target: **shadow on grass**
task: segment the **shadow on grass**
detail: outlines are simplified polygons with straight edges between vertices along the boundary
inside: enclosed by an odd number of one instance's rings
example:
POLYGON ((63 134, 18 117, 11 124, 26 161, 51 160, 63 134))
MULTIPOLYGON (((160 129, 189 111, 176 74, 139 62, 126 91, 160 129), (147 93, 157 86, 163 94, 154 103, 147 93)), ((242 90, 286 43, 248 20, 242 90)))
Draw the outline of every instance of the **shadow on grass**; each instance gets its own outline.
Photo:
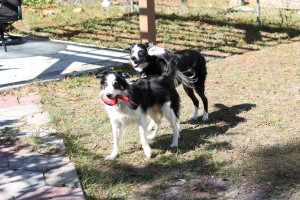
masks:
POLYGON ((157 19, 169 20, 174 21, 174 20, 185 21, 198 21, 210 24, 210 25, 214 25, 228 27, 228 26, 239 29, 246 30, 254 29, 271 33, 287 33, 288 37, 292 38, 300 35, 300 31, 298 28, 290 27, 284 27, 281 25, 275 26, 277 25, 262 25, 259 27, 255 24, 251 22, 240 22, 232 21, 229 19, 219 19, 206 15, 197 15, 183 16, 179 16, 175 14, 156 14, 157 19))
POLYGON ((285 194, 289 198, 292 194, 296 194, 295 199, 298 199, 300 196, 299 190, 300 182, 300 166, 299 168, 300 160, 300 141, 296 141, 290 144, 278 145, 270 145, 269 147, 259 148, 254 151, 249 153, 250 158, 246 161, 247 165, 238 167, 246 173, 246 176, 250 177, 254 183, 260 185, 259 189, 257 191, 257 196, 261 197, 262 199, 285 198, 285 194), (249 172, 252 174, 248 174, 249 172))
MULTIPOLYGON (((145 166, 138 167, 118 160, 104 162, 105 168, 96 168, 90 169, 85 167, 79 169, 79 175, 81 178, 89 176, 90 178, 84 187, 88 188, 93 185, 101 185, 103 190, 110 190, 115 187, 119 187, 122 185, 131 189, 128 199, 138 199, 142 198, 151 199, 157 197, 156 195, 157 190, 161 191, 165 190, 167 186, 161 183, 170 182, 180 179, 186 179, 190 178, 189 173, 195 173, 198 175, 214 174, 218 170, 221 165, 221 162, 217 167, 210 162, 212 156, 202 155, 194 158, 194 159, 187 161, 175 159, 171 156, 165 156, 160 159, 153 162, 150 162, 145 166), (148 185, 143 189, 138 187, 148 185)), ((124 199, 123 194, 115 193, 110 197, 106 196, 105 199, 124 199)), ((170 199, 176 199, 175 196, 169 196, 170 199)), ((88 199, 95 199, 91 195, 88 199)), ((99 157, 98 159, 104 159, 99 157)))
MULTIPOLYGON (((210 118, 208 122, 211 125, 203 127, 203 123, 199 121, 191 122, 196 125, 188 129, 183 129, 181 133, 180 132, 179 147, 180 151, 184 153, 194 149, 198 146, 202 144, 207 143, 207 138, 218 135, 222 134, 226 134, 230 128, 236 127, 239 123, 247 121, 246 119, 237 115, 243 112, 248 111, 252 109, 252 108, 256 106, 255 104, 243 104, 237 105, 230 107, 228 107, 222 104, 215 104, 214 106, 220 110, 210 113, 209 118, 210 118)), ((172 135, 164 135, 162 136, 158 136, 152 144, 152 148, 163 149, 167 150, 172 140, 172 135)), ((220 148, 224 148, 226 149, 231 148, 229 144, 214 144, 220 148)), ((188 121, 182 123, 189 123, 188 121)), ((213 146, 209 147, 212 148, 213 146)))
MULTIPOLYGON (((240 54, 250 51, 255 51, 264 46, 273 46, 282 42, 282 39, 292 38, 300 35, 300 30, 293 27, 281 27, 272 25, 265 25, 258 27, 251 22, 237 22, 233 20, 227 19, 214 18, 206 15, 199 15, 181 16, 173 14, 168 14, 156 13, 157 27, 157 41, 158 45, 162 44, 166 47, 175 50, 189 48, 201 50, 212 50, 233 55, 240 54), (279 35, 269 35, 273 33, 285 33, 286 35, 277 36, 279 35), (191 24, 186 24, 191 21, 197 29, 191 29, 191 24), (261 32, 270 33, 262 35, 261 32), (240 43, 242 39, 245 44, 240 43), (256 43, 254 46, 248 45, 256 43), (215 28, 207 28, 211 26, 215 28), (175 28, 177 25, 179 28, 175 28)), ((77 24, 66 25, 66 27, 61 25, 48 27, 39 28, 35 31, 50 32, 53 37, 80 42, 87 42, 99 45, 112 47, 123 48, 129 43, 135 42, 139 42, 138 14, 123 14, 125 15, 104 19, 92 18, 77 24)))

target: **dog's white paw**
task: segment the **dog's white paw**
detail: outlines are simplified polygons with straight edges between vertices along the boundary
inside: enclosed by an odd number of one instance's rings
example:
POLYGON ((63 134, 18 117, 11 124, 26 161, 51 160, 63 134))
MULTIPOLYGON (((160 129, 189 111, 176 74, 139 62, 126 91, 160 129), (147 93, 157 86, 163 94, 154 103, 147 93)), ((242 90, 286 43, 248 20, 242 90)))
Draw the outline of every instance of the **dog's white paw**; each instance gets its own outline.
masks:
POLYGON ((178 142, 172 142, 172 144, 170 146, 171 148, 176 147, 178 146, 178 142))
POLYGON ((107 160, 114 160, 117 156, 117 154, 112 154, 110 155, 105 157, 104 159, 107 160))
POLYGON ((163 48, 155 46, 153 46, 148 49, 148 54, 151 56, 159 56, 163 54, 165 54, 166 50, 163 48))
POLYGON ((155 126, 150 126, 150 124, 147 128, 147 131, 152 131, 154 127, 155 126))
POLYGON ((207 121, 208 119, 208 113, 206 112, 203 113, 202 121, 207 121))
POLYGON ((143 146, 144 151, 144 155, 145 154, 147 158, 151 158, 151 153, 152 151, 149 145, 145 145, 147 146, 143 146))
POLYGON ((154 130, 153 129, 155 126, 155 122, 152 120, 151 120, 147 128, 147 132, 148 131, 154 130))
POLYGON ((151 140, 155 138, 156 136, 156 132, 154 130, 154 132, 147 136, 147 139, 151 140))
POLYGON ((194 112, 192 118, 191 116, 190 121, 194 121, 198 119, 198 109, 199 109, 196 105, 194 108, 194 112))

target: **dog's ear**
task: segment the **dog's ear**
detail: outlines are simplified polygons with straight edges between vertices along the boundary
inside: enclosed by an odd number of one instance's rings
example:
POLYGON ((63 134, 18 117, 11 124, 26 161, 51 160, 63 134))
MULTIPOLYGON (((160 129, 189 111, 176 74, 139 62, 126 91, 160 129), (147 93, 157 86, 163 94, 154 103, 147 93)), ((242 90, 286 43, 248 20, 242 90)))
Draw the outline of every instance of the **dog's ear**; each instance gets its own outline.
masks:
POLYGON ((147 49, 155 45, 151 42, 151 43, 146 42, 142 44, 147 48, 145 49, 147 49))
POLYGON ((150 43, 146 42, 143 43, 143 44, 146 48, 147 50, 149 47, 150 43))
POLYGON ((123 49, 126 51, 131 51, 132 49, 136 44, 135 43, 131 43, 125 48, 123 49))
POLYGON ((118 70, 117 73, 118 75, 124 78, 129 78, 130 76, 124 72, 123 72, 120 70, 118 70))
POLYGON ((104 72, 103 72, 97 75, 96 78, 103 80, 103 78, 110 72, 106 71, 104 72))
POLYGON ((121 86, 121 90, 125 90, 127 88, 128 84, 126 78, 128 78, 128 75, 120 70, 119 70, 115 73, 120 77, 118 82, 119 82, 121 86))

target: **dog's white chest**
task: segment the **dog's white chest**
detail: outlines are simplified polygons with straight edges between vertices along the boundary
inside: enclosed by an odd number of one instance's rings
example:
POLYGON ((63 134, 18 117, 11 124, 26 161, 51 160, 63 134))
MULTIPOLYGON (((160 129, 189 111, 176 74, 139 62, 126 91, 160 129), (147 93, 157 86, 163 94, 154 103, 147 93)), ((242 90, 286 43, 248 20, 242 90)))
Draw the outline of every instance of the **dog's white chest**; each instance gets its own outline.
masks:
POLYGON ((115 106, 106 106, 106 109, 110 118, 112 122, 117 122, 126 125, 127 123, 131 123, 136 121, 139 117, 140 113, 141 113, 140 108, 138 108, 135 110, 130 109, 128 106, 119 104, 115 106))

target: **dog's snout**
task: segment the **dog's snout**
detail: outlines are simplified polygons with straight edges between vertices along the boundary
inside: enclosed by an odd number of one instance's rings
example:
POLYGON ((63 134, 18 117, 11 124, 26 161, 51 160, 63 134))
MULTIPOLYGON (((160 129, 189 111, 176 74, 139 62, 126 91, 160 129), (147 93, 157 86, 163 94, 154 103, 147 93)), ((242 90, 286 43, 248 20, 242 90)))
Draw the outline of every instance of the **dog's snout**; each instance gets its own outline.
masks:
POLYGON ((135 58, 137 57, 133 56, 132 55, 131 60, 135 61, 137 59, 135 58))
POLYGON ((111 96, 112 98, 112 94, 110 93, 106 93, 106 96, 110 98, 111 96))

